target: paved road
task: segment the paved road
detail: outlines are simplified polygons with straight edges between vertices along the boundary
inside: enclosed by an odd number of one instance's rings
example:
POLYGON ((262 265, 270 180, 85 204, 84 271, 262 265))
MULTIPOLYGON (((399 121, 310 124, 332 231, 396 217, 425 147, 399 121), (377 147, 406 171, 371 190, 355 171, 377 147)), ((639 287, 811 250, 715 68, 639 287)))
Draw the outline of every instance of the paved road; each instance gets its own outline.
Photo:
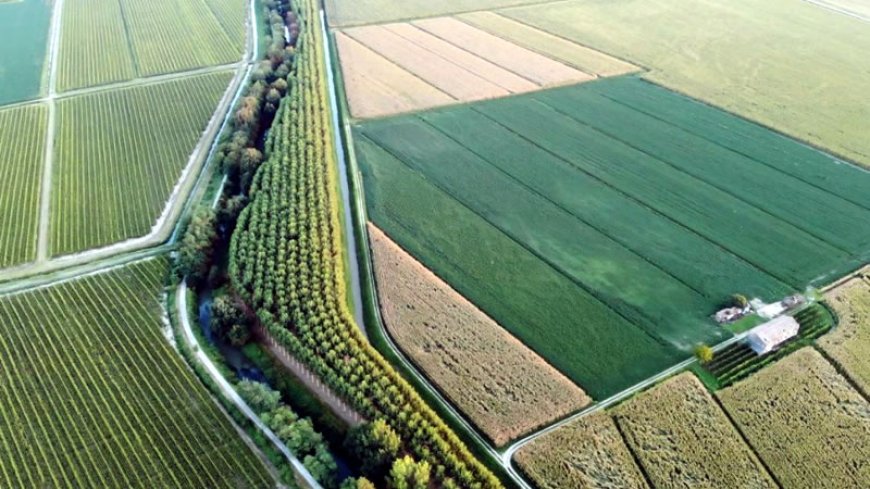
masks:
POLYGON ((231 384, 226 380, 208 356, 202 350, 192 330, 188 315, 187 298, 187 288, 186 283, 182 283, 176 290, 176 310, 181 326, 184 340, 193 353, 197 360, 205 369, 226 398, 230 400, 284 456, 291 465, 298 478, 302 480, 310 489, 321 489, 321 487, 308 470, 274 432, 270 429, 238 394, 231 384))

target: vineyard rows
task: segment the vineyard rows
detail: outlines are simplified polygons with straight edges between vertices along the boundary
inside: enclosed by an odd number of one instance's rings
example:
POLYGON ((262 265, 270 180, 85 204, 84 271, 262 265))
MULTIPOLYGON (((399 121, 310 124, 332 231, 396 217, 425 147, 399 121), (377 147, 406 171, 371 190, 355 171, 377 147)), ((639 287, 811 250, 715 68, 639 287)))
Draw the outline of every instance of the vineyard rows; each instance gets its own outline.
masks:
POLYGON ((145 76, 178 71, 199 67, 231 63, 240 59, 244 47, 242 42, 233 42, 203 0, 122 0, 134 55, 138 62, 140 76, 145 76), (162 42, 154 42, 155 38, 162 42))
POLYGON ((266 145, 269 158, 257 172, 252 189, 252 201, 242 214, 232 240, 230 272, 235 287, 256 311, 265 328, 368 420, 383 419, 401 436, 404 451, 431 464, 433 484, 442 487, 500 487, 499 481, 473 457, 467 448, 361 334, 345 304, 345 285, 342 268, 336 165, 331 134, 321 32, 318 26, 317 3, 313 0, 295 2, 301 29, 295 59, 295 76, 290 77, 289 97, 284 102, 266 145))
POLYGON ((59 128, 54 165, 51 216, 51 255, 59 255, 108 244, 148 233, 165 206, 169 196, 228 84, 233 73, 222 72, 155 84, 104 92, 62 100, 59 104, 59 128))
POLYGON ((61 35, 57 88, 59 92, 154 75, 169 73, 239 61, 244 49, 245 33, 246 3, 242 0, 68 0, 64 6, 61 35))
POLYGON ((107 487, 212 487, 216 488, 267 487, 271 479, 257 458, 245 446, 227 420, 161 334, 159 295, 167 268, 164 260, 153 260, 76 281, 0 299, 0 411, 0 485, 8 487, 102 488, 107 487))
POLYGON ((46 106, 36 104, 0 111, 0 182, 3 182, 4 189, 0 194, 0 249, 0 268, 32 260, 36 257, 36 236, 38 217, 40 182, 45 140, 46 118, 46 106))
POLYGON ((136 75, 134 61, 130 53, 121 6, 118 0, 65 0, 62 21, 57 86, 57 91, 62 92, 71 89, 105 84, 130 79, 136 75))

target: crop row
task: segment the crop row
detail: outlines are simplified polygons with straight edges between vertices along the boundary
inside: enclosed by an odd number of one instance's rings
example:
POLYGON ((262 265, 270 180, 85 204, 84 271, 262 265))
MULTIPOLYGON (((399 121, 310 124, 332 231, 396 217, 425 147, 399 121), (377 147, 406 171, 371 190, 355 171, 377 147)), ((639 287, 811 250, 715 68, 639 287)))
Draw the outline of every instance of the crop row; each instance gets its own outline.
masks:
POLYGON ((147 234, 165 206, 169 196, 228 84, 232 73, 222 72, 160 83, 104 92, 61 100, 59 107, 59 128, 54 167, 51 218, 51 254, 58 255, 87 249, 147 234))
POLYGON ((5 415, 0 424, 0 475, 4 487, 182 487, 234 487, 237 479, 257 488, 269 484, 269 476, 254 455, 250 453, 195 379, 189 374, 160 333, 159 293, 167 265, 161 260, 152 260, 122 269, 0 300, 0 323, 5 328, 0 335, 0 363, 4 382, 0 383, 0 404, 5 415))
POLYGON ((245 0, 206 0, 206 4, 210 7, 215 16, 221 24, 234 46, 243 46, 245 41, 245 21, 248 2, 245 0))
POLYGON ((179 71, 199 67, 223 64, 239 61, 243 50, 243 44, 232 40, 203 0, 121 0, 125 15, 134 55, 138 63, 139 75, 144 76, 179 71))
POLYGON ((293 74, 289 78, 289 96, 284 99, 266 145, 268 159, 257 172, 251 190, 251 202, 242 213, 232 239, 230 269, 233 284, 271 334, 367 420, 383 419, 401 438, 403 452, 431 464, 433 484, 441 487, 500 488, 499 481, 475 459, 461 441, 360 333, 345 304, 337 188, 337 171, 331 134, 321 29, 318 24, 317 2, 306 0, 294 3, 301 31, 297 43, 293 74))
POLYGON ((29 105, 23 107, 0 111, 0 180, 3 186, 0 192, 0 268, 34 259, 36 254, 36 236, 38 216, 40 181, 45 141, 46 119, 46 110, 44 105, 29 105))
POLYGON ((121 5, 118 0, 69 0, 64 3, 62 19, 57 88, 59 92, 71 89, 98 85, 130 79, 136 75, 135 66, 129 48, 121 5))

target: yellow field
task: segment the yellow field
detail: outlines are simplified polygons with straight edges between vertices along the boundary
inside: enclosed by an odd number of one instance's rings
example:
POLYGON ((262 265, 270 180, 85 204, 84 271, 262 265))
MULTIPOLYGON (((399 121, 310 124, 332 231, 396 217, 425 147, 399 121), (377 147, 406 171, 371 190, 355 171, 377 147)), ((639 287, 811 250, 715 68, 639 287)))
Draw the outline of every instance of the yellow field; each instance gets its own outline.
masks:
POLYGON ((397 343, 440 388, 497 446, 589 404, 590 400, 582 391, 390 240, 382 231, 370 225, 369 229, 382 312, 387 327, 397 343))

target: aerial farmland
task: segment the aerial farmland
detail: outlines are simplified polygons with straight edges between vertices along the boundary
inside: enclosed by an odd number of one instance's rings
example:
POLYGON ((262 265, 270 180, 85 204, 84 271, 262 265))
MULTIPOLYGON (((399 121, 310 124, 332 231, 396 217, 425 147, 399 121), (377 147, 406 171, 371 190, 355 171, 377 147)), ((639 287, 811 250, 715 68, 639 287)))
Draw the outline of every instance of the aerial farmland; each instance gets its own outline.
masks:
POLYGON ((870 487, 870 60, 870 3, 857 0, 0 0, 0 488, 614 489, 870 487))

